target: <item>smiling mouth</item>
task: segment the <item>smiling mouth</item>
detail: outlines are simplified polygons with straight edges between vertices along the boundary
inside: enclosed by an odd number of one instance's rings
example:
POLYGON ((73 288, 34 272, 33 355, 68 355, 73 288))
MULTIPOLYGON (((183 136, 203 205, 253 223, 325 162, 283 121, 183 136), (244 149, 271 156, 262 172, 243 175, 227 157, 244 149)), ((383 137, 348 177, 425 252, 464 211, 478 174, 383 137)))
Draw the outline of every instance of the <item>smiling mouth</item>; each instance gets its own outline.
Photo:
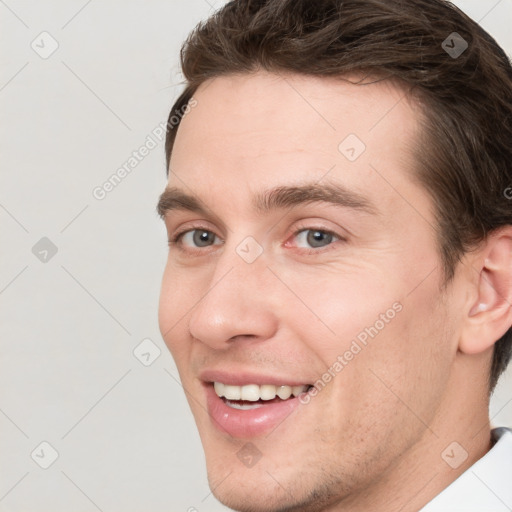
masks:
POLYGON ((312 386, 310 385, 304 385, 290 386, 286 385, 278 386, 270 384, 259 385, 255 384, 249 384, 241 386, 237 385, 230 385, 219 382, 214 382, 213 384, 216 395, 223 400, 226 405, 234 409, 245 410, 255 409, 271 403, 282 402, 299 396, 303 393, 307 393, 312 386))

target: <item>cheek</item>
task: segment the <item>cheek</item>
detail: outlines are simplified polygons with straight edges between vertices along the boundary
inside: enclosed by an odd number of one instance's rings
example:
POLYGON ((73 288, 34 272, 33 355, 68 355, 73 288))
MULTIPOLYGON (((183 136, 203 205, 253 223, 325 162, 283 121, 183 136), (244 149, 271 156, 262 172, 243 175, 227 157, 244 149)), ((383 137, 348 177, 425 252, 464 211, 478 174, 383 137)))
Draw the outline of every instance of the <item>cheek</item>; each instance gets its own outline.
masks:
MULTIPOLYGON (((303 340, 322 363, 324 375, 319 375, 343 402, 349 392, 364 397, 369 403, 392 402, 396 408, 395 397, 387 387, 395 386, 402 391, 404 397, 423 396, 427 403, 436 391, 427 383, 434 378, 441 384, 449 372, 450 352, 453 348, 453 334, 448 324, 447 313, 440 303, 439 274, 434 273, 418 287, 417 278, 409 279, 407 275, 391 274, 383 269, 359 273, 354 266, 353 272, 335 273, 321 277, 303 274, 300 279, 288 280, 299 297, 303 298, 305 306, 293 301, 288 303, 285 315, 288 325, 293 325, 297 337, 303 340), (343 392, 334 391, 338 386, 343 392)), ((349 400, 346 406, 353 407, 349 400)))
POLYGON ((288 276, 288 282, 303 304, 294 299, 288 301, 285 316, 288 320, 287 324, 295 326, 297 335, 304 339, 313 351, 317 353, 327 367, 331 366, 339 356, 352 348, 354 353, 358 352, 357 346, 352 345, 355 340, 363 348, 374 339, 381 338, 397 320, 402 310, 400 286, 398 279, 392 281, 386 278, 386 274, 378 269, 372 272, 354 267, 337 269, 327 273, 304 273, 288 276))
POLYGON ((174 288, 169 269, 169 263, 167 263, 162 280, 160 293, 158 315, 159 327, 163 338, 166 342, 173 325, 173 320, 175 316, 175 309, 174 288))
POLYGON ((188 345, 182 341, 184 338, 184 330, 186 327, 186 314, 193 308, 198 296, 193 290, 194 280, 197 287, 197 277, 193 280, 187 278, 187 274, 178 268, 170 261, 168 261, 163 276, 160 294, 158 316, 159 327, 163 338, 174 358, 178 358, 180 354, 188 345))
POLYGON ((402 297, 400 301, 402 309, 365 347, 347 370, 345 377, 344 387, 351 389, 354 394, 363 397, 369 411, 378 411, 379 420, 393 422, 398 418, 406 429, 412 432, 423 431, 425 423, 429 424, 437 409, 451 372, 451 366, 456 350, 456 337, 454 327, 448 313, 443 306, 435 277, 411 294, 402 297))

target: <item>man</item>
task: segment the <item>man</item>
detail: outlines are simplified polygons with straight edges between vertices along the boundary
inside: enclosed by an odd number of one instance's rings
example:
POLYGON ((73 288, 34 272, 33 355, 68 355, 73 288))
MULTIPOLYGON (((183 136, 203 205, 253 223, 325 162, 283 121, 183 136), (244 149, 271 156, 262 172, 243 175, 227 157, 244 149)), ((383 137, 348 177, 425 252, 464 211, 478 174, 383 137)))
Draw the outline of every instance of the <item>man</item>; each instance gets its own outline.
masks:
POLYGON ((451 4, 442 0, 237 0, 227 5, 192 32, 181 53, 186 89, 171 111, 166 148, 169 180, 158 206, 169 235, 170 250, 162 286, 159 316, 162 335, 173 355, 202 439, 212 493, 224 504, 239 511, 501 511, 512 510, 512 431, 489 428, 488 398, 510 358, 512 342, 512 70, 506 56, 491 37, 451 4))

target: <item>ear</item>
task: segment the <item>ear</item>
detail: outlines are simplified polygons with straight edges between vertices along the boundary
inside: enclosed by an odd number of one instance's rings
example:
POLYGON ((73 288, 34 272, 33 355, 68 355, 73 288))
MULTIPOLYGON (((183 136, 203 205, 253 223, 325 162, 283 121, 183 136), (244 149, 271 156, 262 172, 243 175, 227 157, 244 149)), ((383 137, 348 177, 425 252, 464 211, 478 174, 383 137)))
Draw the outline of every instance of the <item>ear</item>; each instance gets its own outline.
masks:
POLYGON ((471 263, 474 271, 479 274, 475 282, 476 290, 476 300, 474 293, 469 305, 467 318, 462 331, 458 349, 467 354, 475 354, 483 352, 493 346, 495 342, 503 336, 512 325, 512 226, 506 226, 489 235, 477 252, 471 263))

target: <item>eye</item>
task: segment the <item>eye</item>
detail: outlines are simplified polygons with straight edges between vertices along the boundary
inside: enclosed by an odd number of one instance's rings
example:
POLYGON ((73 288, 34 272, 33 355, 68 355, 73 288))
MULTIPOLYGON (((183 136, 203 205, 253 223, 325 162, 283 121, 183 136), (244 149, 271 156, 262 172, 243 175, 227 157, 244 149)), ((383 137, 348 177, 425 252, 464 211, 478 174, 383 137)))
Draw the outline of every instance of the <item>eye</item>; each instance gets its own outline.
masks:
POLYGON ((181 233, 175 236, 171 242, 172 243, 188 247, 196 248, 207 247, 215 244, 215 240, 221 240, 214 233, 205 229, 200 228, 196 229, 192 229, 181 233))
POLYGON ((341 238, 335 234, 329 231, 320 229, 310 228, 308 229, 303 229, 295 233, 294 237, 297 241, 297 246, 305 248, 321 248, 329 245, 336 241, 340 240, 341 238))

